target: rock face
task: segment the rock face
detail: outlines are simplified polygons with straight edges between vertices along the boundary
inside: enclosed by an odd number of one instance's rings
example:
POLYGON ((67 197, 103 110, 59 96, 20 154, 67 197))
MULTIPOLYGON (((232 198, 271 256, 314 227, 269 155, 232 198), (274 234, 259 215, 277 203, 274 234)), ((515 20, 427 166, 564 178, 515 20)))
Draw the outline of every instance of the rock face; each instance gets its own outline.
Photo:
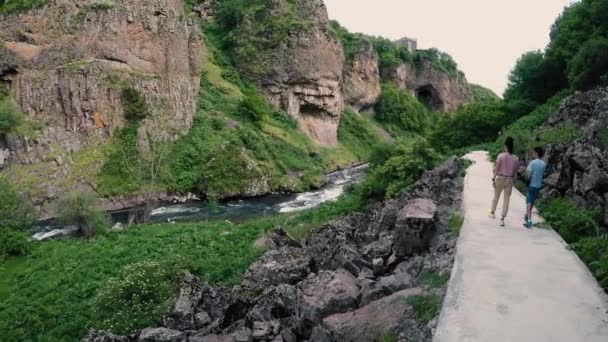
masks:
POLYGON ((371 43, 367 40, 363 40, 359 51, 351 62, 346 64, 344 74, 344 82, 343 87, 345 103, 350 106, 359 111, 373 107, 379 99, 381 92, 378 54, 371 43))
POLYGON ((388 71, 384 77, 392 81, 399 89, 407 89, 421 101, 435 110, 446 112, 450 112, 455 110, 461 105, 472 101, 472 96, 469 85, 464 77, 459 75, 451 75, 433 68, 428 61, 421 64, 418 68, 411 64, 404 63, 399 65, 393 69, 388 71))
POLYGON ((435 224, 437 220, 437 207, 430 199, 416 199, 399 211, 395 228, 396 232, 396 237, 394 241, 394 249, 397 257, 404 257, 427 249, 431 239, 435 232, 435 224))
POLYGON ((37 131, 34 136, 23 137, 9 136, 6 142, 10 155, 9 160, 23 164, 36 164, 55 157, 54 172, 64 177, 70 173, 70 153, 77 152, 87 147, 103 144, 115 129, 123 127, 125 123, 121 94, 125 87, 132 87, 144 97, 151 114, 141 125, 139 135, 142 148, 147 146, 147 131, 159 139, 174 139, 189 129, 195 112, 201 72, 202 40, 198 28, 184 16, 182 0, 121 1, 103 2, 98 1, 52 0, 47 6, 23 14, 0 17, 0 81, 10 87, 10 93, 30 121, 34 123, 37 131))
MULTIPOLYGON (((328 32, 328 16, 326 8, 322 0, 312 0, 300 1, 290 4, 285 0, 276 0, 271 2, 272 8, 268 11, 274 16, 285 16, 291 5, 295 6, 296 16, 307 21, 307 29, 290 33, 286 42, 262 52, 256 57, 259 63, 252 63, 251 59, 243 59, 238 66, 244 75, 256 83, 270 102, 276 107, 285 110, 297 120, 301 129, 316 142, 322 145, 337 146, 337 130, 344 103, 341 87, 343 68, 343 54, 341 46, 328 32)), ((252 37, 243 37, 246 41, 252 37)), ((243 25, 254 25, 247 22, 243 25)))
MULTIPOLYGON (((175 336, 191 341, 332 341, 373 341, 386 336, 394 336, 402 340, 431 341, 434 323, 418 321, 408 299, 414 296, 427 295, 443 296, 445 288, 431 289, 418 282, 421 274, 429 272, 445 273, 451 271, 455 250, 455 240, 446 229, 450 214, 460 203, 461 183, 458 179, 461 166, 458 158, 453 158, 441 167, 426 173, 410 192, 398 198, 334 221, 318 229, 301 245, 296 244, 280 229, 270 235, 275 248, 268 251, 248 269, 242 284, 231 289, 212 287, 191 276, 186 276, 172 314, 165 319, 162 328, 146 329, 132 336, 128 340, 157 335, 164 341, 175 336), (411 250, 412 255, 399 254, 400 242, 410 244, 403 236, 413 236, 413 241, 418 241, 421 221, 435 228, 431 241, 411 250), (401 235, 406 230, 413 230, 411 235, 401 235)), ((92 331, 86 341, 127 341, 123 337, 92 331)))

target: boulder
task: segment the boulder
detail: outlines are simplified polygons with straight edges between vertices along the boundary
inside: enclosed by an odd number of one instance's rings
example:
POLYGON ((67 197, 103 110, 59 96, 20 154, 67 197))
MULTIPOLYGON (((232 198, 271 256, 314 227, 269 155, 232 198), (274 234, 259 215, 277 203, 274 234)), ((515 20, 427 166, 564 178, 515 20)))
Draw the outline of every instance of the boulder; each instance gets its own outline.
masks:
POLYGON ((236 342, 236 341, 233 336, 227 335, 211 335, 201 334, 197 334, 191 337, 190 336, 189 342, 236 342))
POLYGON ((124 336, 119 336, 108 332, 91 329, 86 337, 83 338, 83 342, 129 342, 129 338, 124 336))
POLYGON ((359 295, 358 293, 359 305, 361 307, 366 306, 366 305, 387 295, 382 287, 375 281, 367 279, 359 281, 360 288, 359 295))
POLYGON ((254 306, 247 314, 245 320, 249 325, 256 321, 265 321, 280 320, 286 326, 293 325, 289 320, 297 313, 297 309, 302 301, 302 293, 298 287, 292 285, 282 284, 265 290, 261 296, 257 298, 254 306))
POLYGON ((282 228, 283 227, 278 226, 273 229, 268 235, 264 237, 264 247, 271 249, 277 249, 283 247, 288 247, 301 248, 302 246, 300 242, 292 238, 287 231, 282 228))
POLYGON ((250 266, 244 277, 242 287, 249 290, 258 289, 264 289, 274 285, 287 284, 295 284, 305 278, 311 271, 312 259, 302 248, 284 247, 279 249, 266 252, 263 256, 250 266))
POLYGON ((438 214, 437 207, 434 202, 428 199, 419 198, 412 201, 399 212, 395 229, 395 239, 393 245, 393 249, 398 258, 403 258, 428 249, 430 241, 436 229, 437 216, 438 214))
POLYGON ((316 276, 308 278, 300 284, 303 295, 298 314, 299 333, 304 336, 307 336, 312 328, 318 324, 326 316, 336 313, 344 312, 357 307, 358 303, 357 299, 359 291, 356 279, 348 272, 344 270, 336 271, 322 271, 316 276))
POLYGON ((138 341, 143 342, 183 342, 187 341, 187 336, 184 332, 176 330, 165 328, 146 328, 139 333, 138 341))
POLYGON ((413 327, 417 325, 413 311, 407 301, 410 297, 422 294, 422 290, 415 288, 401 291, 373 302, 363 307, 351 312, 335 314, 325 318, 322 323, 313 330, 310 341, 324 341, 335 342, 340 341, 363 342, 374 341, 383 336, 396 335, 402 330, 404 330, 408 327, 413 327))
POLYGON ((277 321, 271 321, 267 322, 253 322, 253 331, 251 336, 254 342, 255 341, 273 340, 279 333, 280 331, 280 323, 277 321))
POLYGON ((201 300, 203 293, 203 285, 198 278, 187 272, 183 277, 179 295, 171 315, 165 319, 165 326, 173 329, 182 330, 196 329, 197 323, 207 323, 210 319, 209 315, 205 312, 200 313, 207 315, 204 319, 200 317, 195 317, 195 311, 197 306, 201 300))

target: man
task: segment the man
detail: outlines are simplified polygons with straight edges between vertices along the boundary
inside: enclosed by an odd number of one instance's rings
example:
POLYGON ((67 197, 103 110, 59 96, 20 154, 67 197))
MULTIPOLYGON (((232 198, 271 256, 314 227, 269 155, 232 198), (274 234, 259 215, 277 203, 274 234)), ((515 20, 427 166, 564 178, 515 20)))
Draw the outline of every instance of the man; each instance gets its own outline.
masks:
POLYGON ((534 159, 529 164, 527 168, 527 172, 529 179, 529 185, 527 195, 527 209, 524 221, 525 221, 524 226, 530 230, 532 227, 532 209, 543 185, 543 180, 546 164, 542 159, 544 156, 544 150, 540 147, 536 147, 534 150, 534 159))
POLYGON ((494 171, 493 181, 494 191, 494 197, 492 203, 492 207, 489 212, 489 217, 495 220, 496 216, 495 213, 500 196, 504 191, 504 195, 500 225, 502 227, 506 226, 504 220, 508 212, 511 193, 512 193, 513 183, 514 178, 517 174, 519 163, 518 158, 513 154, 514 142, 512 137, 508 137, 505 142, 504 147, 504 152, 499 155, 496 162, 496 167, 494 171))

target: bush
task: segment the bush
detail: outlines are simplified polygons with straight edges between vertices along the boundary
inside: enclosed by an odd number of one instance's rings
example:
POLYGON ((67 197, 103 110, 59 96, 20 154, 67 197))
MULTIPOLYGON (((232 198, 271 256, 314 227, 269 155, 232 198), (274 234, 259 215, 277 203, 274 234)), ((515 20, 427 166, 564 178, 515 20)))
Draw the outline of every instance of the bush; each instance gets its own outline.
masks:
POLYGON ((373 168, 369 171, 367 176, 357 189, 364 198, 372 198, 395 197, 417 181, 424 171, 428 170, 436 166, 442 159, 440 155, 436 152, 424 138, 416 138, 410 141, 403 141, 398 144, 392 153, 391 157, 384 163, 373 168))
POLYGON ((601 77, 608 73, 608 39, 603 37, 597 37, 586 42, 580 49, 570 62, 568 66, 568 78, 573 89, 582 89, 584 90, 592 88, 597 85, 603 83, 601 77))
POLYGON ((401 134, 405 131, 424 133, 429 126, 429 118, 430 114, 427 108, 406 90, 400 90, 393 84, 386 83, 382 85, 382 94, 376 107, 376 119, 387 127, 392 134, 397 136, 401 134))
POLYGON ((26 11, 31 9, 40 7, 46 4, 49 0, 0 0, 0 14, 11 13, 17 13, 26 11))
POLYGON ((567 243, 574 243, 583 238, 589 237, 597 235, 599 228, 596 218, 597 214, 595 211, 577 208, 574 203, 566 199, 560 198, 553 199, 539 205, 539 209, 542 215, 545 219, 562 237, 567 243))
POLYGON ((23 114, 21 113, 19 109, 13 102, 9 97, 3 98, 5 99, 0 98, 0 136, 4 134, 12 132, 21 122, 23 118, 23 114))
POLYGON ((29 241, 29 236, 26 232, 22 231, 18 231, 13 229, 0 229, 0 260, 2 257, 17 256, 23 256, 28 254, 31 249, 31 245, 29 241))
POLYGON ((125 118, 129 121, 139 121, 144 119, 150 115, 149 110, 144 97, 139 91, 134 88, 130 87, 126 87, 122 89, 121 97, 125 118))
POLYGON ((244 118, 250 120, 254 122, 258 122, 262 120, 274 111, 273 110, 268 103, 265 98, 258 94, 254 92, 252 92, 245 97, 240 103, 238 110, 238 114, 244 118))
POLYGON ((159 324, 155 320, 168 312, 172 306, 177 290, 180 272, 176 266, 169 263, 163 263, 151 261, 141 261, 123 267, 118 276, 110 278, 99 290, 93 304, 97 308, 98 319, 102 325, 94 328, 104 329, 117 334, 130 334, 149 325, 159 324))
POLYGON ((446 152, 467 146, 475 145, 495 140, 498 136, 502 127, 506 124, 506 119, 502 103, 497 101, 487 101, 485 102, 478 102, 462 106, 452 115, 447 114, 441 117, 435 129, 431 134, 430 139, 434 147, 442 151, 446 152))
POLYGON ((407 299, 407 303, 412 306, 417 321, 423 324, 427 324, 429 322, 438 315, 441 307, 441 299, 437 295, 433 294, 427 295, 420 295, 411 297, 407 299))
POLYGON ((28 230, 34 224, 36 219, 34 211, 28 199, 17 191, 12 183, 6 176, 0 174, 0 231, 5 230, 28 230))
POLYGON ((608 291, 608 239, 592 238, 586 238, 581 240, 574 245, 574 249, 581 259, 585 262, 604 290, 608 291))
POLYGON ((65 224, 75 225, 85 238, 90 238, 108 226, 108 220, 104 213, 97 209, 96 204, 97 200, 93 194, 89 192, 74 191, 65 195, 57 201, 57 214, 61 222, 65 224))

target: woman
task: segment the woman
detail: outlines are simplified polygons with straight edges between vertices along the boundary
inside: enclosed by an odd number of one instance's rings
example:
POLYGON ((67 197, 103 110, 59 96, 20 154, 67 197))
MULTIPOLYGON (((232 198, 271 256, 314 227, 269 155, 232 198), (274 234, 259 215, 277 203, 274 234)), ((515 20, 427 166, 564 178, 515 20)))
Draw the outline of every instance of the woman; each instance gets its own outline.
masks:
POLYGON ((518 158, 513 154, 514 142, 512 137, 508 137, 505 142, 504 147, 504 152, 499 155, 496 162, 496 167, 494 171, 494 175, 492 180, 494 188, 494 197, 492 203, 492 207, 489 212, 489 217, 495 220, 496 216, 495 213, 500 196, 504 191, 504 195, 500 225, 502 227, 506 226, 504 220, 508 212, 510 199, 512 191, 514 178, 517 174, 519 163, 518 158))

